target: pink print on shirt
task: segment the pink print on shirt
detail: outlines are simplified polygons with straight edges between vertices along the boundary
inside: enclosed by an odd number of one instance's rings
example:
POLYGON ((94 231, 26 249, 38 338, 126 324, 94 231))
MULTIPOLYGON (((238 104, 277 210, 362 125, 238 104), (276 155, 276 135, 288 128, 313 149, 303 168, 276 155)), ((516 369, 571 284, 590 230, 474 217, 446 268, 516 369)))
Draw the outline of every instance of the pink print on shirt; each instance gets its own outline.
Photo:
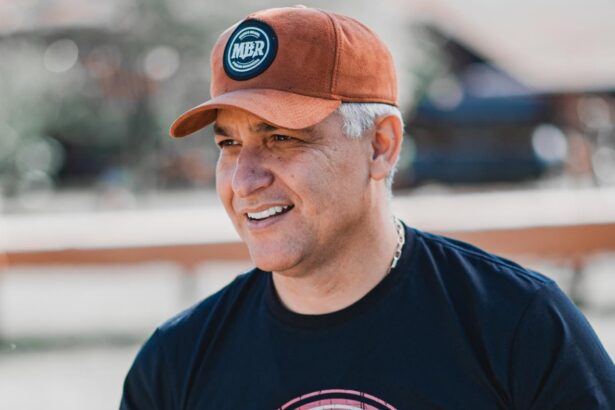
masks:
POLYGON ((380 399, 368 394, 352 390, 333 389, 318 391, 303 395, 288 402, 277 410, 331 410, 335 409, 346 410, 396 410, 394 407, 380 399))

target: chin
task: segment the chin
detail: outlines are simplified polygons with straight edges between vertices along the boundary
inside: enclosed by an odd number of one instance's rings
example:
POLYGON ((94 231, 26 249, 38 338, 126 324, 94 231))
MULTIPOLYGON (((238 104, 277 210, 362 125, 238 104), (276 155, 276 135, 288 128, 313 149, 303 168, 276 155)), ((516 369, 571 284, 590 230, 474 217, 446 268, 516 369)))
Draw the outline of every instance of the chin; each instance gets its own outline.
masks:
POLYGON ((250 235, 246 235, 242 238, 248 249, 252 263, 261 270, 272 272, 282 272, 293 268, 301 261, 304 248, 297 246, 296 242, 286 236, 280 237, 273 235, 268 235, 265 237, 255 237, 250 235))
POLYGON ((259 269, 263 271, 272 272, 282 272, 291 268, 295 265, 287 261, 273 260, 269 258, 260 258, 252 256, 252 260, 255 266, 259 269))
POLYGON ((284 255, 284 252, 278 248, 277 250, 267 252, 267 251, 261 249, 255 250, 250 248, 249 250, 251 259, 254 265, 262 271, 275 272, 281 272, 286 271, 296 266, 298 262, 297 258, 293 257, 290 255, 284 255))

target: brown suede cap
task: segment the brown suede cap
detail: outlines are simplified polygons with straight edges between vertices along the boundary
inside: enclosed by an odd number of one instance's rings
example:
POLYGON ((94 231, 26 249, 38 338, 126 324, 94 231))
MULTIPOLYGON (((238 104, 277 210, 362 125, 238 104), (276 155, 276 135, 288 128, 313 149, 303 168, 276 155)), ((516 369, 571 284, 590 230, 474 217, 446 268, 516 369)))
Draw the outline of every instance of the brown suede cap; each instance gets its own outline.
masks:
POLYGON ((316 124, 336 110, 342 102, 376 102, 397 105, 397 82, 392 56, 384 43, 368 28, 354 19, 322 10, 299 6, 295 7, 268 9, 253 13, 223 32, 215 44, 211 54, 211 99, 179 116, 170 127, 170 136, 182 137, 195 132, 213 122, 218 109, 234 108, 244 110, 277 127, 289 129, 302 129, 316 124))

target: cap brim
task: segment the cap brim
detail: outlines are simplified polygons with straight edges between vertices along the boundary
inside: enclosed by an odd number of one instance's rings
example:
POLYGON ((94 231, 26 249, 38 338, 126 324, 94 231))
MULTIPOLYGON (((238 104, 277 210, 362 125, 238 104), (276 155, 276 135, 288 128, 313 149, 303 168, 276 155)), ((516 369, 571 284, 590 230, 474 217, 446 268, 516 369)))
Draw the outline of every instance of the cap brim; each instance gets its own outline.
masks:
POLYGON ((183 137, 193 133, 212 123, 216 119, 217 109, 241 109, 261 118, 266 122, 276 127, 290 129, 303 129, 314 125, 323 120, 340 106, 341 101, 307 96, 271 89, 241 89, 221 95, 187 111, 177 118, 171 126, 169 132, 172 137, 183 137))

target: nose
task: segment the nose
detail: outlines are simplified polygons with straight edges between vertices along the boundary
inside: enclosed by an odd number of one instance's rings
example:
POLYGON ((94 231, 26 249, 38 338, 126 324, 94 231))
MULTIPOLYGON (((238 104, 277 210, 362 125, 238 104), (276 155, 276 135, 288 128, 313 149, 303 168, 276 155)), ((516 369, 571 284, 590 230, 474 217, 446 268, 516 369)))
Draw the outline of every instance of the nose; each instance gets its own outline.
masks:
POLYGON ((267 166, 266 158, 266 154, 257 148, 253 148, 243 147, 236 159, 235 167, 232 179, 232 188, 234 193, 240 197, 247 197, 255 192, 272 184, 273 180, 273 175, 267 166))

